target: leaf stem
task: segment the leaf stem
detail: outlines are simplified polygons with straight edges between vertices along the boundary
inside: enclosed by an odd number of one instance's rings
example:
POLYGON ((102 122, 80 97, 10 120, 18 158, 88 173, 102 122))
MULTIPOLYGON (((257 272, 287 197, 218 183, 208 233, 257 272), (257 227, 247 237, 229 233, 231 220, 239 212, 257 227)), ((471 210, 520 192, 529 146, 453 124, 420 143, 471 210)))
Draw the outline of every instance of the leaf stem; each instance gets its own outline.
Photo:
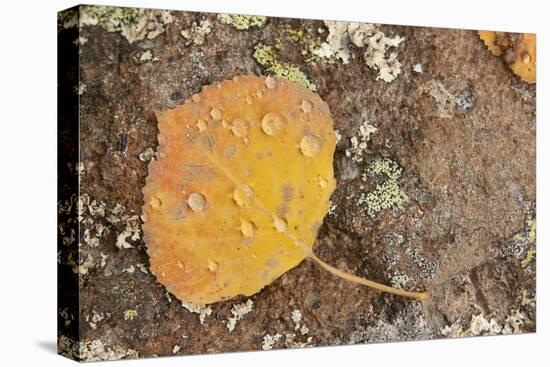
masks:
POLYGON ((330 265, 322 260, 312 251, 310 251, 307 256, 323 268, 333 274, 339 277, 350 281, 356 283, 370 287, 379 291, 386 292, 397 295, 416 299, 420 301, 424 301, 428 299, 428 294, 424 292, 413 292, 395 288, 385 285, 363 278, 357 276, 340 270, 330 265))

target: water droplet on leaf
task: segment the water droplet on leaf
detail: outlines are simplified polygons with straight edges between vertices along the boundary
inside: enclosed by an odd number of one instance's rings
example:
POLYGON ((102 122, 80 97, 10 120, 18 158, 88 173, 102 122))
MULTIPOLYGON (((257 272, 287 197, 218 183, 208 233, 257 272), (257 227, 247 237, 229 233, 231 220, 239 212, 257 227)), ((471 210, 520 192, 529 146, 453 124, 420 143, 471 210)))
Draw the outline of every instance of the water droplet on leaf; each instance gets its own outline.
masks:
POLYGON ((187 201, 188 204, 191 209, 196 212, 200 212, 206 209, 207 205, 207 202, 205 196, 200 193, 195 192, 190 194, 187 201))
POLYGON ((322 139, 315 135, 305 135, 302 139, 300 143, 300 148, 303 154, 307 157, 313 157, 317 155, 321 151, 322 145, 322 139))
POLYGON ((243 236, 248 237, 253 237, 254 231, 254 224, 251 223, 251 222, 244 220, 241 222, 241 226, 240 229, 243 236))
POLYGON ((204 120, 199 120, 197 123, 197 128, 202 132, 206 131, 207 125, 204 120))
POLYGON ((311 101, 307 100, 303 100, 301 105, 301 109, 305 112, 308 113, 312 112, 313 108, 313 105, 311 101))
POLYGON ((213 119, 217 121, 222 119, 223 115, 221 110, 218 108, 213 108, 210 113, 210 115, 213 119))
POLYGON ((286 119, 285 117, 278 113, 271 112, 266 114, 262 120, 262 129, 266 134, 271 136, 275 136, 281 133, 285 129, 286 119))
POLYGON ((250 129, 250 125, 247 120, 241 119, 237 119, 233 121, 233 123, 231 129, 234 134, 239 137, 246 137, 248 134, 250 129))
POLYGON ((283 233, 287 231, 287 225, 285 220, 276 216, 274 218, 274 223, 275 229, 279 232, 283 233))
POLYGON ((245 184, 237 184, 234 190, 233 198, 238 205, 242 207, 247 207, 251 206, 253 199, 254 201, 255 194, 253 189, 249 185, 245 184))

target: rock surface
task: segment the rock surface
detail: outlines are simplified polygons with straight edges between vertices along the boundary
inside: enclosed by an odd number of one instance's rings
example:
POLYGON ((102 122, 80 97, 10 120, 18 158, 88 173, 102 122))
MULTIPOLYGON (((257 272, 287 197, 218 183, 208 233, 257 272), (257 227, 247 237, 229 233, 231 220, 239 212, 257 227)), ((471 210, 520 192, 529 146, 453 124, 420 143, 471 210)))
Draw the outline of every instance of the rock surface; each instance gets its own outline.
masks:
POLYGON ((396 52, 402 69, 392 82, 383 81, 364 59, 365 48, 349 42, 350 62, 316 56, 329 31, 322 21, 270 18, 232 24, 214 14, 177 12, 153 14, 146 10, 141 13, 104 13, 86 19, 80 11, 80 33, 67 19, 60 26, 60 37, 71 42, 80 39, 80 80, 75 92, 80 94, 80 164, 74 168, 79 171, 82 203, 79 261, 61 256, 60 267, 75 268, 80 277, 80 319, 60 306, 61 325, 78 321, 84 359, 101 359, 223 352, 422 339, 535 331, 535 87, 518 80, 500 59, 491 55, 474 31, 378 25, 376 31, 405 39, 388 52, 396 52), (338 279, 307 260, 252 297, 246 313, 238 317, 233 313, 249 301, 243 297, 202 308, 184 307, 148 272, 149 262, 141 236, 142 189, 147 172, 147 164, 158 144, 155 112, 177 106, 209 84, 243 74, 276 74, 281 70, 306 78, 330 107, 340 138, 334 160, 337 188, 332 197, 333 206, 320 231, 316 251, 322 259, 346 271, 384 283, 430 292, 430 299, 424 303, 384 294, 338 279), (275 55, 268 65, 258 58, 258 45, 269 46, 275 55), (148 32, 126 31, 123 24, 134 24, 145 16, 148 32))

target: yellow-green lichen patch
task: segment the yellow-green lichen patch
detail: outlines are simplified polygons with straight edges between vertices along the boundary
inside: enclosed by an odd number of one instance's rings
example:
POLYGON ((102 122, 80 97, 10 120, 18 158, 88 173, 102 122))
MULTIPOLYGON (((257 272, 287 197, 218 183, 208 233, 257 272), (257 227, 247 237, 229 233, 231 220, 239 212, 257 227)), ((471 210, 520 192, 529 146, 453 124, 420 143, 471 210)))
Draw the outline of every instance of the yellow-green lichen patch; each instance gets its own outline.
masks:
POLYGON ((267 74, 277 77, 285 78, 303 85, 314 91, 317 89, 314 83, 309 80, 305 73, 301 71, 299 67, 279 60, 272 46, 265 45, 260 43, 254 47, 253 57, 264 69, 267 74))
POLYGON ((391 283, 392 287, 399 289, 404 289, 409 281, 409 277, 407 275, 403 274, 395 274, 391 279, 391 283))
POLYGON ((65 29, 74 28, 78 26, 78 11, 76 8, 72 8, 59 12, 58 15, 58 31, 65 29))
POLYGON ((391 159, 387 158, 378 158, 371 163, 366 173, 372 177, 385 176, 386 180, 382 184, 378 184, 374 191, 361 195, 359 202, 361 204, 365 203, 367 206, 367 214, 373 219, 381 211, 395 208, 402 209, 409 200, 407 193, 399 186, 398 182, 402 174, 402 170, 398 163, 391 159))
POLYGON ((315 28, 311 26, 306 26, 297 29, 289 26, 283 26, 277 29, 277 36, 275 39, 274 48, 280 53, 284 53, 287 48, 294 50, 299 49, 301 54, 304 58, 304 62, 309 64, 318 62, 321 59, 312 52, 321 45, 321 39, 315 28))
POLYGON ((129 309, 125 310, 123 314, 124 314, 124 320, 126 321, 130 320, 134 320, 138 315, 138 314, 137 310, 132 309, 129 309))
POLYGON ((171 23, 173 20, 171 13, 165 10, 134 8, 115 7, 103 6, 82 6, 80 16, 80 26, 86 26, 93 25, 100 26, 108 32, 119 32, 131 43, 145 39, 153 39, 163 32, 165 25, 171 23))
POLYGON ((534 209, 531 209, 527 216, 523 228, 517 232, 506 241, 502 247, 496 250, 496 256, 503 257, 511 256, 518 260, 523 268, 528 269, 536 257, 536 219, 534 216, 534 209))
POLYGON ((536 257, 536 249, 534 248, 530 248, 527 252, 525 256, 521 262, 521 266, 524 268, 528 267, 533 261, 536 257))
POLYGON ((238 30, 247 30, 254 27, 259 28, 263 27, 267 21, 267 17, 263 16, 258 16, 235 14, 219 14, 218 17, 221 23, 229 25, 233 27, 238 30))

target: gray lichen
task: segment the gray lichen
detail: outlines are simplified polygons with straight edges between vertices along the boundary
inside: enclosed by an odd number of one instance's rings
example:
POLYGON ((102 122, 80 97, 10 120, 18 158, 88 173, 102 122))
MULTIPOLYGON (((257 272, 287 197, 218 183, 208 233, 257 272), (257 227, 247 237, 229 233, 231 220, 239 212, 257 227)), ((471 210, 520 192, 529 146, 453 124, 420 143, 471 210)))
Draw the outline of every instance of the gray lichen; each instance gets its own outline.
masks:
POLYGON ((81 6, 80 11, 80 26, 98 25, 108 32, 119 32, 131 43, 146 39, 153 39, 165 31, 165 26, 173 21, 173 18, 170 11, 151 9, 114 7, 104 6, 81 6))
POLYGON ((387 37, 384 33, 379 31, 376 25, 366 23, 331 21, 324 21, 325 25, 328 29, 329 33, 325 42, 311 52, 316 56, 327 59, 334 58, 340 59, 346 65, 353 56, 349 44, 365 50, 363 55, 364 61, 370 68, 378 73, 377 78, 389 82, 393 81, 401 72, 401 64, 397 58, 397 52, 393 51, 405 40, 401 36, 387 37))

